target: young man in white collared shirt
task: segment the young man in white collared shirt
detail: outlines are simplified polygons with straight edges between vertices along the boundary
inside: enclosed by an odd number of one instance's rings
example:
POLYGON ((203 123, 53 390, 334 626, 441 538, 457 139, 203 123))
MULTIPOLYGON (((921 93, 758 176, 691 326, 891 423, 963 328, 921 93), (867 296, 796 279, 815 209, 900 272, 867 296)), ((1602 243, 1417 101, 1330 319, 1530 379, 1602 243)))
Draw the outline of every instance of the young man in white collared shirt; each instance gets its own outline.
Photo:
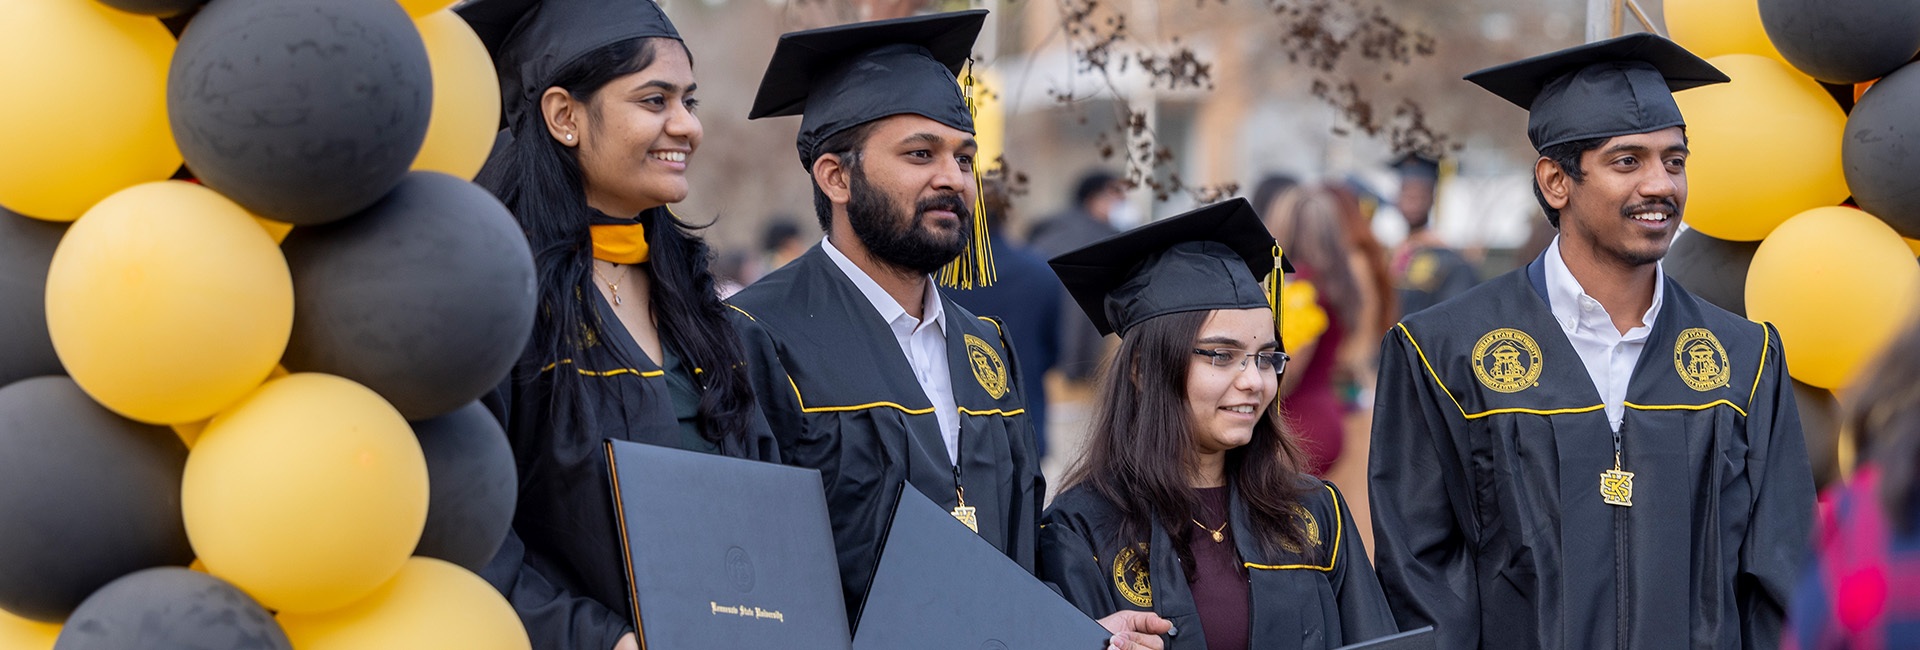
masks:
POLYGON ((1659 36, 1640 34, 1574 48, 1474 73, 1468 79, 1529 110, 1529 137, 1541 155, 1534 168, 1538 198, 1559 235, 1541 259, 1404 320, 1384 339, 1370 468, 1377 571, 1401 628, 1435 625, 1443 648, 1775 648, 1812 515, 1812 480, 1777 333, 1699 300, 1662 274, 1660 262, 1678 228, 1686 200, 1687 139, 1672 92, 1727 79, 1704 61, 1659 36))

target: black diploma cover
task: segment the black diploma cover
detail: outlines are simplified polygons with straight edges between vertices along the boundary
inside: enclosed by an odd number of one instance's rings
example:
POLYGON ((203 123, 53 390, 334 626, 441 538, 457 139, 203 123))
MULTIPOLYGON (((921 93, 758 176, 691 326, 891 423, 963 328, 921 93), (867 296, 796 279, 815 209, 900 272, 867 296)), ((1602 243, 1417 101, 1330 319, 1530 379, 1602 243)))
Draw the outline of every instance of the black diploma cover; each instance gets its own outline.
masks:
POLYGON ((638 640, 644 650, 708 650, 718 648, 784 648, 800 650, 848 650, 850 634, 822 483, 818 471, 609 439, 607 449, 614 498, 638 640))
POLYGON ((1101 650, 1112 635, 949 513, 909 485, 903 485, 882 552, 860 615, 853 647, 857 650, 1101 650))

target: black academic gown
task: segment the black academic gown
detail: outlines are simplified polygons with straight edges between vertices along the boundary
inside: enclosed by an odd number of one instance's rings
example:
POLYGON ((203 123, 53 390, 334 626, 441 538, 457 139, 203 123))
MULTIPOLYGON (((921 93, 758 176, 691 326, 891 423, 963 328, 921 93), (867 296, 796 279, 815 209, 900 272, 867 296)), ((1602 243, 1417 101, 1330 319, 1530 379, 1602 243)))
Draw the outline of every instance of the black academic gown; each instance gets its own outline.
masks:
MULTIPOLYGON (((504 425, 514 453, 519 477, 519 499, 513 526, 499 553, 481 574, 505 595, 519 614, 536 650, 610 650, 622 635, 634 629, 603 441, 613 439, 684 448, 664 372, 639 348, 598 291, 587 291, 607 328, 571 362, 543 368, 523 363, 484 401, 504 425), (550 399, 554 372, 581 373, 592 422, 568 423, 558 416, 550 399), (607 346, 617 346, 619 357, 607 346)), ((727 439, 719 451, 733 457, 778 461, 777 447, 763 420, 755 412, 750 432, 727 439)))
POLYGON ((1489 282, 1449 302, 1410 317, 1383 339, 1371 461, 1371 499, 1380 579, 1402 627, 1437 626, 1444 648, 1775 648, 1786 602, 1807 540, 1814 499, 1810 471, 1777 332, 1701 301, 1667 277, 1663 305, 1629 382, 1621 432, 1624 470, 1633 473, 1631 507, 1609 505, 1601 500, 1601 473, 1614 468, 1613 438, 1599 393, 1549 310, 1542 260, 1489 282))
MULTIPOLYGON (((850 618, 857 618, 903 480, 945 509, 956 507, 955 466, 949 459, 933 409, 886 322, 819 245, 733 296, 734 323, 744 343, 756 395, 777 438, 784 463, 821 470, 850 618)), ((1031 572, 1034 568, 1035 542, 1044 489, 1032 432, 1024 410, 1023 385, 1013 353, 996 320, 976 317, 942 294, 951 382, 960 417, 960 470, 967 505, 977 508, 978 534, 1031 572)))
MULTIPOLYGON (((1309 542, 1316 540, 1313 560, 1296 553, 1267 554, 1252 532, 1247 511, 1236 490, 1229 493, 1230 522, 1234 546, 1246 569, 1250 583, 1248 647, 1261 650, 1324 650, 1396 633, 1397 627, 1344 500, 1331 484, 1315 480, 1315 489, 1305 495, 1302 506, 1310 516, 1309 542)), ((1183 569, 1166 530, 1154 521, 1143 574, 1137 547, 1127 552, 1119 539, 1120 513, 1112 504, 1089 487, 1079 485, 1058 496, 1046 512, 1040 536, 1041 577, 1090 617, 1101 618, 1123 609, 1151 611, 1172 622, 1179 633, 1168 638, 1166 650, 1206 650, 1205 632, 1183 569)))

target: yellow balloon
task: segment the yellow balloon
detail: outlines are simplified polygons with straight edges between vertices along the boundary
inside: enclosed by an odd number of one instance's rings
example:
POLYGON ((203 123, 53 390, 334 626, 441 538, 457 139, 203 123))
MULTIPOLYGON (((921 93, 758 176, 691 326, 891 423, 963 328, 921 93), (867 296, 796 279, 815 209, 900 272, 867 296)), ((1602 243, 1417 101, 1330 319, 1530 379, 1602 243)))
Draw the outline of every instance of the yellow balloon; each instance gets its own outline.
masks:
POLYGON ((344 378, 316 373, 299 373, 270 381, 210 423, 189 455, 182 483, 182 509, 187 533, 197 555, 212 574, 231 581, 270 609, 285 612, 318 612, 341 607, 365 596, 397 573, 415 547, 424 527, 428 498, 428 480, 424 456, 406 420, 373 391, 344 378))
POLYGON ((1781 63, 1751 54, 1730 54, 1710 60, 1734 81, 1680 92, 1674 96, 1685 117, 1692 155, 1687 160, 1688 198, 1684 213, 1686 222, 1703 233, 1723 240, 1758 241, 1788 218, 1815 207, 1835 205, 1849 196, 1840 155, 1847 116, 1818 83, 1781 63))
POLYGON ((413 557, 393 579, 363 599, 344 608, 317 614, 280 613, 278 620, 296 650, 413 650, 421 648, 457 648, 463 650, 528 650, 531 644, 516 612, 488 582, 454 564, 428 557, 413 557))
POLYGON ((38 622, 19 617, 0 609, 0 650, 49 650, 53 647, 61 626, 57 624, 38 622))
MULTIPOLYGON (((212 418, 191 422, 171 424, 171 428, 182 441, 188 449, 192 448, 211 421, 212 418)), ((268 376, 269 381, 287 376, 291 373, 282 366, 276 364, 268 376)), ((203 570, 203 567, 189 567, 198 570, 203 570)), ((278 223, 259 220, 263 223, 278 223)))
POLYGON ((411 16, 417 19, 451 7, 457 0, 398 0, 399 5, 411 16))
POLYGON ((45 311, 53 345, 68 374, 97 402, 131 419, 160 425, 206 419, 264 381, 284 351, 291 330, 293 306, 292 285, 285 259, 270 237, 242 208, 209 189, 186 182, 166 181, 133 186, 102 201, 70 228, 55 251, 47 281, 45 311))
POLYGON ((1779 331, 1791 375, 1802 382, 1830 390, 1842 386, 1901 329, 1920 302, 1920 265, 1894 229, 1866 212, 1847 207, 1821 207, 1793 217, 1776 229, 1757 249, 1748 272, 1745 296, 1749 318, 1773 323, 1779 331))
POLYGON ((34 0, 7 3, 0 33, 0 85, 7 93, 0 105, 0 193, 0 204, 18 213, 53 221, 73 221, 98 201, 130 185, 169 178, 183 162, 173 139, 165 110, 168 68, 176 42, 158 19, 116 11, 92 0, 34 0))
POLYGON ((1670 38, 1696 55, 1705 58, 1737 53, 1763 56, 1787 63, 1767 35, 1761 19, 1758 0, 1664 0, 1663 15, 1670 38))
POLYGON ((255 216, 254 218, 259 225, 267 232, 275 244, 281 244, 294 227, 292 224, 275 221, 255 216))
POLYGON ((1916 257, 1920 257, 1920 240, 1910 239, 1903 239, 1909 248, 1913 252, 1916 257))
POLYGON ((475 177, 489 155, 497 133, 501 110, 501 96, 493 62, 481 41, 464 20, 450 10, 442 10, 416 19, 416 26, 426 46, 433 79, 433 103, 427 135, 411 169, 438 171, 466 179, 475 177))

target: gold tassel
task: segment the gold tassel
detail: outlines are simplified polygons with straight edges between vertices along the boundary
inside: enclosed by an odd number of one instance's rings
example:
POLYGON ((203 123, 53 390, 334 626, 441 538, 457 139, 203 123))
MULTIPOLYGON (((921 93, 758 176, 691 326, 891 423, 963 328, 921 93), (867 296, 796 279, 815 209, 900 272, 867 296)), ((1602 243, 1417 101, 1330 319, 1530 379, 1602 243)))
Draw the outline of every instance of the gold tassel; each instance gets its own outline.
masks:
MULTIPOLYGON (((1282 266, 1283 254, 1282 249, 1276 241, 1273 250, 1273 269, 1266 281, 1267 301, 1272 312, 1275 332, 1278 337, 1283 331, 1283 316, 1280 298, 1284 280, 1284 274, 1282 266)), ((1286 342, 1281 340, 1281 351, 1286 350, 1286 342)))
MULTIPOLYGON (((960 289, 984 288, 992 285, 995 279, 995 273, 984 206, 984 187, 982 162, 976 159, 972 167, 972 173, 976 187, 976 195, 972 206, 973 220, 972 235, 962 253, 952 262, 942 268, 938 275, 938 281, 942 286, 960 289)), ((965 103, 971 118, 977 123, 978 104, 975 95, 975 85, 971 71, 972 61, 968 60, 961 81, 965 103)))

